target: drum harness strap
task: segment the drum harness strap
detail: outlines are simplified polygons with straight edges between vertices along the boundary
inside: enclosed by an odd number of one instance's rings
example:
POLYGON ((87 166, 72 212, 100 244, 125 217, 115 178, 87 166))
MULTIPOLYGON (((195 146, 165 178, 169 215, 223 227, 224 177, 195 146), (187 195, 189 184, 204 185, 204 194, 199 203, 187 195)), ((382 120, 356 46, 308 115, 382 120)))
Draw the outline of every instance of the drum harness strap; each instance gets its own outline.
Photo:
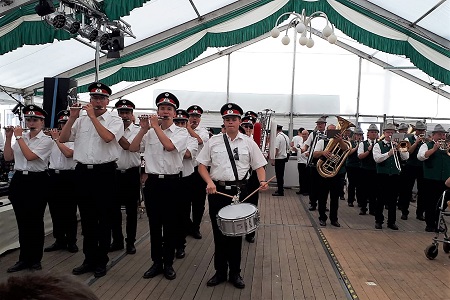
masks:
MULTIPOLYGON (((229 142, 227 137, 225 133, 223 135, 225 145, 226 145, 227 150, 232 167, 236 182, 239 182, 239 178, 238 176, 236 164, 233 156, 229 142)), ((235 198, 234 203, 235 201, 235 204, 239 203, 240 188, 239 185, 236 185, 237 191, 237 195, 233 198, 235 198)))

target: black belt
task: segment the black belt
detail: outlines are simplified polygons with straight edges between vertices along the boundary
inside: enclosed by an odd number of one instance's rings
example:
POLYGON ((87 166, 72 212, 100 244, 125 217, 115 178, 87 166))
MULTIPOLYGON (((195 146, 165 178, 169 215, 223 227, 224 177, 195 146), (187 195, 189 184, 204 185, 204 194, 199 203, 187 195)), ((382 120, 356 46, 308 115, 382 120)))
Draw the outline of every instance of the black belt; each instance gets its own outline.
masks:
POLYGON ((98 164, 87 164, 77 163, 77 167, 87 170, 91 170, 96 169, 94 170, 108 169, 113 167, 115 169, 117 164, 116 163, 115 161, 111 162, 110 162, 98 164))
POLYGON ((247 184, 247 180, 239 180, 237 181, 214 181, 214 183, 217 187, 217 185, 222 186, 242 186, 247 184))
POLYGON ((73 172, 75 171, 71 169, 67 170, 61 170, 53 169, 49 169, 49 172, 52 174, 61 174, 73 172))
POLYGON ((19 170, 15 170, 15 173, 22 175, 39 175, 46 172, 47 171, 29 171, 25 170, 23 171, 19 170))
POLYGON ((148 177, 148 178, 157 179, 177 179, 181 177, 181 173, 175 174, 150 174, 149 172, 148 177))
POLYGON ((140 168, 141 167, 137 166, 135 167, 131 167, 127 169, 119 170, 120 169, 116 170, 119 173, 123 173, 121 174, 125 173, 134 172, 138 172, 140 168))

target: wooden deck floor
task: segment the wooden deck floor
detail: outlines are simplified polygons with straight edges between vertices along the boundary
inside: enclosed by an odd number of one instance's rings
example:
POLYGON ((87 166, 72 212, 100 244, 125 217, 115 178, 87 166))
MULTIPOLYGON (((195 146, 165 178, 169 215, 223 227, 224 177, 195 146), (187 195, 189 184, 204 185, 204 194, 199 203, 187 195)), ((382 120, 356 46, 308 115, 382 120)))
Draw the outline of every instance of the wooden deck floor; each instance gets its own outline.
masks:
MULTIPOLYGON (((374 230, 374 216, 359 216, 357 207, 348 207, 345 201, 340 201, 339 218, 342 228, 336 228, 329 225, 321 228, 317 226, 317 213, 307 211, 308 198, 296 196, 295 190, 286 190, 286 197, 271 197, 272 191, 260 194, 261 222, 254 245, 243 241, 242 272, 246 285, 246 289, 238 290, 227 282, 212 288, 206 286, 206 281, 214 274, 213 261, 213 240, 209 217, 206 212, 201 229, 204 239, 196 240, 188 237, 185 259, 175 260, 174 267, 178 275, 174 281, 168 281, 161 275, 149 280, 142 278, 143 273, 151 266, 147 219, 145 215, 138 223, 137 255, 127 255, 121 251, 110 253, 110 269, 105 277, 96 280, 91 273, 76 277, 87 283, 101 299, 389 299, 450 299, 450 258, 443 251, 440 243, 439 253, 435 260, 428 260, 424 254, 425 247, 431 244, 434 234, 424 232, 425 223, 412 218, 406 221, 398 219, 399 232, 388 229, 374 230)), ((44 254, 43 272, 67 274, 84 259, 82 252, 74 254, 60 251, 44 254)), ((0 257, 0 281, 10 276, 5 270, 18 259, 18 251, 12 251, 0 257)), ((46 240, 46 246, 54 241, 50 235, 46 240)), ((410 216, 416 216, 413 209, 410 216)), ((83 245, 80 238, 78 245, 83 245)))

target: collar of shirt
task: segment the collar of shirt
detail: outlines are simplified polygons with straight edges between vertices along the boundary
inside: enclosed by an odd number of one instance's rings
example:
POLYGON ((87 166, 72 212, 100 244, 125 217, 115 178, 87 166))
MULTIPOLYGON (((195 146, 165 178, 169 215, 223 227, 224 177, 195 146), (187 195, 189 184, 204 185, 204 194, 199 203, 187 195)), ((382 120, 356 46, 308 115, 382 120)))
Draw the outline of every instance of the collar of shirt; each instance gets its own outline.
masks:
MULTIPOLYGON (((237 139, 243 139, 246 135, 243 134, 239 132, 236 137, 233 141, 237 139)), ((229 141, 232 141, 230 137, 229 137, 227 133, 226 135, 229 141)))

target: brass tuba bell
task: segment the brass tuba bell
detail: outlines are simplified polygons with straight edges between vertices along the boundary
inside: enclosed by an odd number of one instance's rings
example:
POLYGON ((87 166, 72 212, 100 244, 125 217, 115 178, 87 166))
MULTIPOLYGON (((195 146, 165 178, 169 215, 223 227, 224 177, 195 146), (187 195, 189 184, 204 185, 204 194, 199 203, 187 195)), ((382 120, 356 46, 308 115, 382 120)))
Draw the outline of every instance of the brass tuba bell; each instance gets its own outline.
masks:
MULTIPOLYGON (((340 146, 338 141, 333 138, 331 138, 324 150, 327 150, 331 152, 331 157, 324 160, 320 159, 317 163, 317 170, 320 175, 325 178, 329 178, 334 177, 345 162, 348 155, 352 147, 350 141, 344 141, 348 146, 346 150, 343 150, 340 146)), ((338 120, 339 126, 340 134, 343 134, 348 128, 355 127, 355 125, 349 121, 339 116, 336 116, 338 120)))

